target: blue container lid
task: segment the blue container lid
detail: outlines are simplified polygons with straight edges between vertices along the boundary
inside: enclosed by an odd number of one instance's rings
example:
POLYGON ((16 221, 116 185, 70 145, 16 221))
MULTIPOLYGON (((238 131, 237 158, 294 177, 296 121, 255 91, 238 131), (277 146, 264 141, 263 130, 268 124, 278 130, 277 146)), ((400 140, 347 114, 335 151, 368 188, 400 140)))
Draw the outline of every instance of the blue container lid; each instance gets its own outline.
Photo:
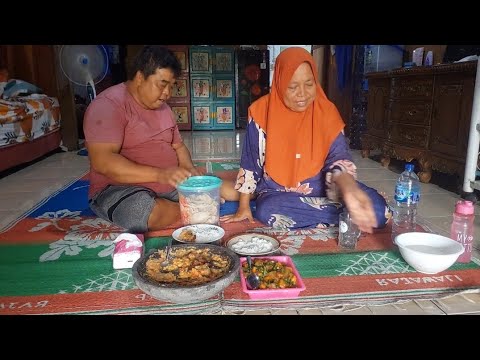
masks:
POLYGON ((206 191, 215 189, 220 187, 222 183, 221 179, 215 176, 192 176, 177 186, 178 190, 185 191, 206 191))
POLYGON ((414 165, 410 163, 406 163, 408 164, 405 164, 405 170, 410 171, 408 172, 413 172, 414 170, 414 165))

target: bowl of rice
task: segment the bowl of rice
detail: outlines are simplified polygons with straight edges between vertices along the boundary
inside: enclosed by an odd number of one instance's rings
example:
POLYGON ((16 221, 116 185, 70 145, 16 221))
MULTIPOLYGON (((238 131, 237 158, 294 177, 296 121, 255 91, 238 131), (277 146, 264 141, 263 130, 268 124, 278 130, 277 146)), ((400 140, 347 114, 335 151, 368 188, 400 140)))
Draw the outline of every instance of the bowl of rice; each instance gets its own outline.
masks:
POLYGON ((263 234, 255 233, 247 233, 245 234, 237 235, 228 240, 225 246, 236 253, 236 254, 246 256, 250 255, 255 256, 266 255, 275 253, 279 251, 280 245, 279 241, 272 237, 263 234))

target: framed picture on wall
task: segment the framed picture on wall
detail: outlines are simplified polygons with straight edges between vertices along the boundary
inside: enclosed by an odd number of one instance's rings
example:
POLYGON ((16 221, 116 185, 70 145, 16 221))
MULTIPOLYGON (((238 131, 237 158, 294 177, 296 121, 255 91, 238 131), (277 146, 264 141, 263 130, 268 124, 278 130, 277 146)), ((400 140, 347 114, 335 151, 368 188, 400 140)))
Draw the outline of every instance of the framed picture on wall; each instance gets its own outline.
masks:
POLYGON ((231 80, 216 80, 216 94, 217 98, 231 98, 233 95, 233 81, 231 80))
POLYGON ((176 120, 177 124, 188 124, 189 120, 188 111, 188 106, 171 106, 172 111, 176 120))
POLYGON ((173 87, 172 92, 172 97, 186 97, 187 95, 187 80, 185 79, 177 79, 173 87))
POLYGON ((196 52, 192 53, 192 62, 191 67, 192 65, 192 71, 198 71, 196 72, 206 71, 204 72, 209 71, 209 53, 205 52, 196 52))
POLYGON ((218 106, 216 109, 217 119, 217 123, 224 124, 229 124, 233 123, 233 108, 230 106, 218 106))
POLYGON ((209 124, 210 122, 210 110, 209 106, 194 106, 194 123, 199 124, 209 124))
POLYGON ((179 61, 181 65, 181 70, 186 72, 187 68, 186 53, 182 51, 175 51, 174 53, 179 61))
POLYGON ((192 93, 193 98, 209 98, 210 96, 210 89, 211 85, 210 83, 210 79, 192 79, 191 82, 192 80, 193 95, 192 93))
POLYGON ((232 72, 233 70, 233 62, 232 53, 228 52, 217 52, 216 55, 215 70, 218 72, 232 72))

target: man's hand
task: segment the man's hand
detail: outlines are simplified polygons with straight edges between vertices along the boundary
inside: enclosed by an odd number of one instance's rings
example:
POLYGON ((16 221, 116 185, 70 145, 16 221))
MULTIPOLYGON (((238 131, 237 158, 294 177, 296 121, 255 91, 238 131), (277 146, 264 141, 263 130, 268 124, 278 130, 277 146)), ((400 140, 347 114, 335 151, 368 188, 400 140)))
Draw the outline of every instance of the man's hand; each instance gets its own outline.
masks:
POLYGON ((178 160, 179 167, 183 168, 190 172, 192 177, 193 176, 197 176, 202 175, 206 172, 203 172, 195 167, 193 164, 190 153, 188 149, 185 145, 184 143, 180 143, 176 144, 171 145, 175 151, 176 151, 178 160))
POLYGON ((191 173, 191 176, 198 176, 205 175, 205 171, 203 169, 199 169, 193 166, 192 167, 185 169, 191 173))
POLYGON ((171 168, 163 169, 158 182, 163 183, 165 183, 175 187, 187 179, 192 175, 191 172, 183 168, 179 167, 173 167, 171 168))

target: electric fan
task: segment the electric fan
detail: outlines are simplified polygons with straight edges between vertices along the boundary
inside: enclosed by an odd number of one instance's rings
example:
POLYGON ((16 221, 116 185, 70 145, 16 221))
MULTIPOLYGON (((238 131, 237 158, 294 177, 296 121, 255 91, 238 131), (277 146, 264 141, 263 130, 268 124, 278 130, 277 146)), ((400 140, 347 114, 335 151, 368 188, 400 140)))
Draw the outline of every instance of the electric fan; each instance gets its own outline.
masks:
POLYGON ((91 102, 96 96, 95 85, 103 80, 108 71, 108 55, 104 46, 100 45, 63 45, 59 53, 60 59, 60 65, 63 72, 68 79, 75 84, 82 86, 86 86, 88 96, 91 102))

